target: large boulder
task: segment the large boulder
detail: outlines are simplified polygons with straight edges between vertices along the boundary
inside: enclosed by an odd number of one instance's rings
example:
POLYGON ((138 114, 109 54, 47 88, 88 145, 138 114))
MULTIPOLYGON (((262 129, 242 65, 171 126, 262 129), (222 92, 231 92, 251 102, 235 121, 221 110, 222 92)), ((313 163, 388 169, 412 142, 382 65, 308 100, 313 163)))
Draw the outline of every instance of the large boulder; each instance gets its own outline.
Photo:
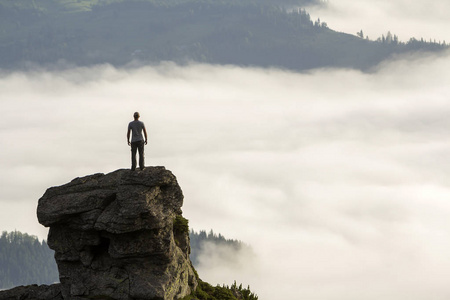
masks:
POLYGON ((197 280, 189 258, 190 249, 187 222, 182 216, 183 195, 174 175, 163 167, 149 167, 141 171, 120 170, 107 174, 97 174, 76 179, 62 186, 49 188, 39 201, 37 212, 39 222, 49 228, 48 244, 55 252, 55 258, 59 269, 62 298, 67 299, 152 299, 170 300, 181 298, 191 293, 197 287, 197 280))

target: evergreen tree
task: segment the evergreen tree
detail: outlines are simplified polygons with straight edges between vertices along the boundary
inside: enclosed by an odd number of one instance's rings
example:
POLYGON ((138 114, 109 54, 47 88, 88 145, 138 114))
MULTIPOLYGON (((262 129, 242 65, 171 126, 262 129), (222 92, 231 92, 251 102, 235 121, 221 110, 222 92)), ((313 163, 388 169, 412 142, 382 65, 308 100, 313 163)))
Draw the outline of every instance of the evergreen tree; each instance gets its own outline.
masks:
MULTIPOLYGON (((240 241, 231 239, 227 239, 221 234, 215 234, 212 229, 207 235, 206 231, 195 232, 194 230, 191 230, 190 235, 190 241, 191 251, 190 258, 194 266, 198 266, 199 262, 199 257, 204 249, 203 248, 206 243, 211 243, 218 247, 226 247, 228 251, 231 251, 238 256, 245 253, 253 253, 252 248, 246 244, 240 241)), ((230 259, 228 257, 223 259, 230 259)))
POLYGON ((362 29, 360 32, 357 32, 357 36, 361 38, 362 40, 364 38, 364 34, 362 29))
POLYGON ((0 289, 5 289, 20 285, 39 284, 51 284, 59 281, 57 267, 54 258, 54 252, 50 250, 45 241, 40 242, 37 237, 16 231, 8 233, 4 231, 0 238, 0 289))

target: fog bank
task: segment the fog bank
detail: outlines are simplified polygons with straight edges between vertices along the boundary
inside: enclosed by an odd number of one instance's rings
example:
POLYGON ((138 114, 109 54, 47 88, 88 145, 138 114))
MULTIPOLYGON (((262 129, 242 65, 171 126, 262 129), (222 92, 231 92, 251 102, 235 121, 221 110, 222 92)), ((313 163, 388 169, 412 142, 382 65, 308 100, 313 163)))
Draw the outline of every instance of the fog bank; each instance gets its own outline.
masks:
POLYGON ((0 229, 9 231, 15 229, 45 237, 46 231, 37 222, 35 215, 37 201, 48 187, 66 183, 75 177, 129 167, 129 149, 126 143, 126 129, 134 111, 139 111, 149 133, 146 165, 164 165, 176 175, 185 195, 184 214, 194 229, 212 229, 228 238, 239 239, 252 246, 257 257, 252 261, 241 259, 238 265, 228 266, 216 261, 212 251, 203 258, 204 264, 198 271, 202 278, 212 284, 231 284, 235 280, 251 287, 263 299, 448 299, 450 292, 446 278, 450 276, 450 200, 450 163, 449 102, 450 58, 448 54, 442 57, 411 58, 387 63, 371 74, 350 70, 317 70, 304 74, 283 71, 207 65, 177 66, 171 64, 128 70, 120 70, 107 66, 48 72, 13 73, 0 77, 0 98, 3 116, 0 120, 0 204, 0 229))

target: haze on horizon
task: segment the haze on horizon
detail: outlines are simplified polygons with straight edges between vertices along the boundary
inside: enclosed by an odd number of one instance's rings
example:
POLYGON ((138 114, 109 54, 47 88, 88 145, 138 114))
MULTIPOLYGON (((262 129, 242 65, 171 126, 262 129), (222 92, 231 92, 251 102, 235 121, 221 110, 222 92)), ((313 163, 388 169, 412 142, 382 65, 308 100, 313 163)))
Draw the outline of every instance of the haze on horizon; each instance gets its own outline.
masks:
POLYGON ((183 213, 193 229, 212 229, 228 238, 239 239, 253 246, 256 254, 254 262, 242 257, 239 266, 222 265, 212 256, 205 256, 198 271, 201 277, 212 284, 230 284, 235 280, 251 286, 261 299, 448 299, 450 292, 446 278, 450 276, 450 218, 450 163, 449 104, 450 52, 439 56, 412 56, 385 63, 371 73, 340 69, 327 69, 298 73, 281 70, 195 64, 182 67, 170 63, 132 69, 116 69, 108 65, 52 71, 41 70, 7 73, 0 76, 0 98, 3 116, 0 120, 0 203, 0 229, 10 231, 15 229, 45 238, 47 230, 37 223, 35 212, 38 200, 48 187, 63 184, 79 176, 129 167, 129 149, 126 143, 126 127, 136 109, 148 127, 147 165, 164 165, 176 175, 185 195, 183 213))
POLYGON ((410 38, 441 41, 450 42, 450 37, 448 15, 448 11, 450 11, 450 2, 443 0, 431 1, 383 0, 374 1, 366 0, 355 1, 349 0, 323 0, 324 5, 319 6, 309 7, 308 10, 313 20, 318 18, 327 23, 329 27, 336 31, 346 32, 354 35, 362 29, 364 33, 364 36, 368 36, 371 40, 375 40, 389 31, 398 36, 400 41, 407 42, 410 38))

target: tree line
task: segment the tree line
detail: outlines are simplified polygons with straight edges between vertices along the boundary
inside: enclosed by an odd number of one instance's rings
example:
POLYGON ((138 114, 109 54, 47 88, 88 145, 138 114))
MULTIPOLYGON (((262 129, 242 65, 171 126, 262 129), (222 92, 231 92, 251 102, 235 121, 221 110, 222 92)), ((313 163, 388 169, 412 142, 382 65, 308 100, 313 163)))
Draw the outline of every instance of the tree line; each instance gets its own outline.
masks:
MULTIPOLYGON (((189 234, 190 239, 191 251, 190 258, 195 268, 200 263, 199 258, 202 253, 205 243, 211 243, 219 247, 226 247, 227 250, 233 252, 234 256, 244 255, 244 253, 252 253, 252 247, 238 240, 232 239, 226 239, 223 235, 214 233, 211 229, 208 234, 206 231, 202 230, 198 232, 191 230, 189 234)), ((231 259, 229 255, 227 258, 223 257, 224 260, 231 259)))
POLYGON ((45 241, 40 242, 37 237, 16 231, 12 232, 3 232, 0 238, 0 289, 5 289, 20 285, 39 284, 51 284, 59 281, 59 277, 56 263, 54 259, 54 252, 50 249, 45 241))
POLYGON ((355 35, 335 32, 319 19, 313 21, 307 11, 299 6, 316 1, 312 0, 297 1, 297 8, 288 9, 280 3, 273 0, 122 0, 84 0, 74 1, 50 0, 34 1, 35 6, 18 1, 0 0, 0 68, 17 68, 30 62, 43 65, 63 61, 77 65, 89 65, 107 63, 117 66, 122 66, 131 63, 145 64, 172 61, 181 64, 193 62, 247 66, 272 67, 300 70, 322 67, 342 67, 362 69, 369 69, 390 56, 411 51, 439 51, 448 47, 437 43, 418 40, 400 43, 395 35, 389 34, 375 41, 360 37, 365 35, 362 31, 355 35))
MULTIPOLYGON (((59 281, 59 275, 54 257, 54 251, 49 248, 45 240, 41 241, 35 236, 17 231, 11 232, 4 231, 0 238, 0 289, 6 289, 21 285, 39 284, 52 284, 59 281)), ((204 231, 197 232, 192 229, 189 234, 191 242, 191 251, 190 258, 195 268, 198 264, 198 259, 201 252, 203 243, 208 242, 213 243, 219 247, 225 245, 229 246, 228 250, 233 248, 237 256, 242 249, 249 249, 251 247, 238 240, 227 239, 220 234, 215 234, 212 230, 208 233, 204 231)), ((241 287, 241 291, 246 290, 241 287)))

